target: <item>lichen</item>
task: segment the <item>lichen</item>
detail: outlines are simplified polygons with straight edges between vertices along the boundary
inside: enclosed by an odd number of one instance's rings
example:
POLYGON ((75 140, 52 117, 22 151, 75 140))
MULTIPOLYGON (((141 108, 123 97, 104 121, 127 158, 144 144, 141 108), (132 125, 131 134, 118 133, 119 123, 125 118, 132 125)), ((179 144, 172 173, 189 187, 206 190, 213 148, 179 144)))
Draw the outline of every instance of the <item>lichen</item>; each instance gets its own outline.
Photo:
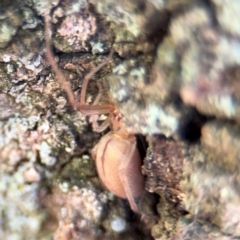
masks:
POLYGON ((29 1, 13 1, 5 0, 0 3, 0 156, 1 191, 0 195, 2 218, 0 232, 0 239, 51 239, 54 233, 56 239, 143 239, 151 239, 147 226, 152 228, 152 236, 156 239, 187 239, 191 236, 207 239, 234 238, 239 236, 239 187, 238 158, 240 109, 239 84, 239 23, 234 19, 239 9, 235 2, 212 0, 208 1, 186 0, 115 2, 111 0, 29 1), (142 172, 146 175, 146 189, 156 195, 146 194, 147 201, 143 204, 143 212, 151 205, 152 211, 146 211, 144 216, 149 222, 140 222, 139 218, 131 213, 126 203, 115 197, 105 189, 98 178, 94 163, 90 156, 90 151, 102 135, 92 132, 89 121, 81 112, 77 112, 70 104, 63 87, 58 81, 45 57, 44 26, 43 20, 46 15, 50 16, 54 57, 78 102, 83 77, 96 66, 105 60, 111 48, 115 51, 110 63, 93 76, 87 89, 86 103, 91 105, 98 92, 98 83, 103 83, 103 97, 99 103, 112 103, 122 113, 124 126, 130 133, 148 135, 148 148, 142 172))
POLYGON ((226 1, 212 0, 213 3, 216 10, 216 17, 218 21, 218 22, 224 30, 225 31, 235 35, 238 36, 240 35, 240 30, 239 26, 238 21, 233 21, 233 19, 237 19, 238 13, 240 9, 239 3, 238 5, 237 2, 226 1))

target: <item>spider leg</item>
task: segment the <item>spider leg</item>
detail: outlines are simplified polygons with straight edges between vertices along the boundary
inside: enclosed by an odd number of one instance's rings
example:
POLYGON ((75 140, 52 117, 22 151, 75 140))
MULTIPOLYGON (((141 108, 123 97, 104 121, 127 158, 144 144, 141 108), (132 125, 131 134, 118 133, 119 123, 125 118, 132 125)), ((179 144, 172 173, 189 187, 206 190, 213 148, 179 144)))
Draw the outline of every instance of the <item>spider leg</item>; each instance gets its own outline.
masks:
POLYGON ((98 87, 99 91, 99 92, 95 100, 94 101, 93 105, 97 105, 99 103, 101 96, 102 98, 103 92, 103 88, 101 83, 97 82, 98 87))
POLYGON ((131 209, 135 212, 139 212, 139 209, 137 205, 135 197, 136 198, 138 198, 143 190, 144 186, 144 180, 140 170, 141 166, 140 158, 138 152, 136 148, 136 143, 135 139, 130 141, 128 141, 129 147, 124 156, 120 165, 119 171, 119 175, 121 180, 123 184, 124 189, 126 193, 128 201, 129 201, 131 209))
MULTIPOLYGON (((109 125, 109 119, 107 119, 99 125, 97 121, 98 121, 98 115, 94 115, 90 117, 90 119, 92 122, 92 127, 95 132, 101 132, 105 130, 109 125)), ((102 85, 98 82, 97 83, 99 90, 99 92, 93 104, 93 105, 97 105, 101 97, 102 97, 103 91, 102 85)))
POLYGON ((111 59, 114 52, 113 48, 110 52, 110 53, 106 60, 90 71, 85 77, 83 81, 81 94, 80 103, 81 105, 85 104, 86 91, 88 83, 95 73, 96 73, 102 68, 106 65, 108 64, 111 59))
POLYGON ((45 25, 44 34, 46 47, 46 51, 45 55, 56 75, 58 80, 61 84, 65 90, 68 96, 70 102, 72 106, 76 107, 76 104, 73 92, 72 91, 69 82, 68 83, 65 77, 58 67, 54 58, 54 55, 52 50, 51 41, 51 26, 50 17, 48 14, 44 16, 44 21, 45 25))
MULTIPOLYGON (((98 142, 91 151, 91 155, 94 160, 96 160, 97 155, 97 151, 99 147, 100 143, 99 145, 99 142, 98 142)), ((104 137, 108 136, 112 134, 111 130, 110 132, 109 132, 105 135, 104 136, 104 137)))

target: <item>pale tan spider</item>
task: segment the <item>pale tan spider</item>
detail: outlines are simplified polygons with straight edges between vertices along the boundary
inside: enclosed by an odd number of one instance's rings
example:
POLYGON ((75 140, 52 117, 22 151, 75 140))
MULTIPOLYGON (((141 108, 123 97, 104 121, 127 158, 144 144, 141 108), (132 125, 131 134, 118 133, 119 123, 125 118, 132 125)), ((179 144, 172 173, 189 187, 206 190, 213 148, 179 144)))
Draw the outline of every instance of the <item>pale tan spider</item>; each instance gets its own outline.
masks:
POLYGON ((67 93, 70 104, 85 115, 91 116, 92 122, 93 130, 97 132, 101 132, 110 126, 111 131, 104 135, 96 146, 92 149, 92 155, 95 160, 99 176, 104 185, 115 195, 121 198, 128 199, 132 210, 139 213, 139 209, 137 204, 137 200, 141 195, 144 189, 144 178, 141 172, 141 161, 139 152, 136 146, 136 139, 134 135, 129 133, 123 125, 121 115, 113 104, 109 104, 99 105, 98 102, 102 95, 101 86, 99 86, 100 91, 92 106, 85 104, 85 98, 87 86, 90 79, 98 70, 108 63, 113 53, 113 50, 112 52, 107 60, 101 64, 92 71, 84 78, 81 93, 80 103, 76 101, 68 83, 62 73, 58 68, 54 59, 51 48, 49 31, 50 29, 50 21, 49 16, 45 16, 45 30, 46 52, 46 56, 58 79, 67 93), (98 114, 109 114, 108 118, 100 125, 97 124, 98 114))

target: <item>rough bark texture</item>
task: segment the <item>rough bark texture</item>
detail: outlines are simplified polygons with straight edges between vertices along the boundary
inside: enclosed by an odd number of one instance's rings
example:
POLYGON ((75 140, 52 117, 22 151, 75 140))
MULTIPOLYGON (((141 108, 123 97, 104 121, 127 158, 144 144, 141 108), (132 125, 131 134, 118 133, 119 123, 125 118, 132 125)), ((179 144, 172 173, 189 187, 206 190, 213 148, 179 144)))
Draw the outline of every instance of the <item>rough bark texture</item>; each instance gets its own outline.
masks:
POLYGON ((10 240, 40 239, 72 240, 87 239, 234 239, 240 237, 240 181, 239 172, 240 150, 240 27, 239 21, 240 3, 236 1, 208 0, 204 1, 146 0, 131 1, 91 0, 41 0, 1 0, 0 6, 0 238, 10 240), (93 77, 88 89, 87 102, 92 103, 98 91, 97 81, 103 82, 106 87, 102 101, 112 101, 123 116, 124 125, 129 132, 147 136, 148 147, 142 169, 146 179, 146 190, 154 195, 145 194, 141 202, 145 221, 141 221, 140 217, 131 213, 127 204, 104 189, 97 175, 94 163, 90 156, 90 151, 102 135, 92 131, 88 118, 73 109, 62 86, 57 80, 45 56, 44 25, 43 18, 46 14, 51 17, 52 31, 52 42, 56 61, 69 83, 74 94, 78 100, 84 76, 107 57, 111 49, 115 49, 112 61, 93 77))

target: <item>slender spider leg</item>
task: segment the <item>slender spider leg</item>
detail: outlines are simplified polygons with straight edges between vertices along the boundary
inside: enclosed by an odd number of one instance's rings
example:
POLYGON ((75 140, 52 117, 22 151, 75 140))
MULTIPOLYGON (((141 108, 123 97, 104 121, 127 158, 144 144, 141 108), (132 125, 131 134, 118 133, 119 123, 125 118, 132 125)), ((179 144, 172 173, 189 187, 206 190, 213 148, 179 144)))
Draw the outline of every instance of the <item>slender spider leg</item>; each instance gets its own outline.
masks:
POLYGON ((102 95, 103 89, 102 91, 102 87, 98 82, 99 93, 92 106, 88 106, 85 102, 86 92, 87 86, 89 82, 93 75, 109 62, 112 57, 114 51, 112 49, 107 59, 96 67, 89 73, 84 78, 81 92, 80 103, 76 102, 74 95, 71 89, 70 84, 66 81, 65 77, 58 67, 54 59, 51 44, 51 29, 50 18, 49 14, 44 16, 45 26, 45 33, 44 31, 46 46, 46 56, 57 77, 57 78, 62 85, 66 92, 71 105, 76 108, 84 114, 92 116, 93 130, 97 132, 101 132, 105 130, 109 125, 109 119, 106 120, 100 125, 97 124, 98 116, 96 115, 109 113, 115 109, 112 105, 108 104, 102 105, 97 105, 102 95))
MULTIPOLYGON (((113 111, 115 108, 113 105, 109 104, 98 105, 99 101, 103 94, 103 90, 102 86, 98 81, 97 83, 99 90, 99 92, 96 98, 93 103, 93 105, 79 104, 77 102, 77 107, 82 113, 86 115, 91 116, 102 114, 106 114, 113 111)), ((81 97, 83 93, 86 94, 82 89, 81 93, 81 97)), ((102 131, 107 128, 105 127, 102 131)), ((86 91, 85 89, 84 91, 86 91)), ((93 119, 92 117, 91 119, 93 119)))
POLYGON ((50 17, 47 13, 44 17, 45 28, 44 33, 46 47, 46 51, 45 55, 56 75, 58 80, 66 91, 70 104, 81 112, 86 115, 90 115, 105 114, 115 109, 113 105, 108 104, 102 105, 89 106, 85 104, 86 87, 91 77, 105 65, 106 65, 112 56, 113 54, 113 49, 110 53, 108 59, 94 69, 88 74, 87 75, 84 80, 83 83, 81 98, 82 99, 79 103, 75 101, 75 98, 73 93, 72 92, 70 85, 66 80, 64 75, 63 74, 59 69, 53 56, 54 56, 53 53, 51 45, 51 28, 50 17))
POLYGON ((103 88, 101 84, 102 83, 97 82, 98 87, 99 91, 97 96, 95 100, 94 101, 93 105, 97 105, 100 100, 101 96, 102 98, 103 92, 103 88))
MULTIPOLYGON (((115 107, 112 105, 111 104, 97 105, 102 95, 102 87, 98 84, 99 89, 100 91, 97 97, 94 102, 93 106, 91 106, 91 110, 85 112, 83 108, 80 107, 85 106, 87 106, 85 102, 87 85, 94 74, 98 72, 101 68, 107 64, 108 64, 111 59, 114 52, 113 48, 110 52, 110 53, 106 60, 93 69, 93 70, 86 75, 83 81, 82 86, 81 95, 80 99, 79 110, 83 113, 87 115, 94 115, 105 114, 114 111, 115 107), (99 111, 96 110, 98 109, 99 111)), ((102 124, 102 126, 98 126, 97 121, 95 117, 92 118, 94 127, 93 128, 95 131, 95 128, 97 132, 100 132, 104 130, 108 127, 109 124, 107 120, 107 122, 102 124)))
MULTIPOLYGON (((94 131, 97 132, 101 132, 105 130, 109 125, 110 121, 109 123, 109 118, 108 118, 103 122, 99 125, 97 121, 98 121, 98 115, 94 115, 90 117, 90 118, 92 122, 92 126, 94 131)), ((103 91, 102 85, 98 82, 97 83, 99 90, 99 92, 93 104, 94 105, 98 104, 99 101, 102 95, 103 91)))
POLYGON ((95 73, 96 73, 104 66, 108 64, 112 57, 114 52, 113 48, 110 52, 110 53, 106 60, 93 69, 92 70, 92 71, 88 73, 85 77, 83 81, 81 94, 80 103, 81 104, 85 104, 86 91, 88 83, 95 73))
POLYGON ((69 101, 72 106, 76 107, 76 103, 75 98, 72 92, 70 85, 66 80, 63 74, 59 69, 53 57, 53 53, 51 45, 51 30, 50 17, 47 13, 44 17, 45 27, 44 33, 46 48, 46 53, 45 53, 48 60, 58 79, 58 80, 64 88, 68 96, 69 101))
POLYGON ((119 175, 123 185, 129 202, 132 210, 136 212, 140 212, 139 211, 135 198, 139 197, 142 191, 142 186, 144 186, 142 174, 133 174, 132 170, 133 171, 136 171, 136 167, 139 167, 139 171, 141 171, 141 165, 140 161, 137 164, 140 166, 136 166, 136 164, 132 159, 138 157, 139 160, 139 156, 135 155, 139 153, 136 150, 136 140, 135 142, 133 138, 132 140, 132 144, 128 145, 130 146, 127 150, 120 165, 119 171, 119 175), (132 183, 136 183, 134 182, 138 182, 138 188, 132 186, 132 183))

